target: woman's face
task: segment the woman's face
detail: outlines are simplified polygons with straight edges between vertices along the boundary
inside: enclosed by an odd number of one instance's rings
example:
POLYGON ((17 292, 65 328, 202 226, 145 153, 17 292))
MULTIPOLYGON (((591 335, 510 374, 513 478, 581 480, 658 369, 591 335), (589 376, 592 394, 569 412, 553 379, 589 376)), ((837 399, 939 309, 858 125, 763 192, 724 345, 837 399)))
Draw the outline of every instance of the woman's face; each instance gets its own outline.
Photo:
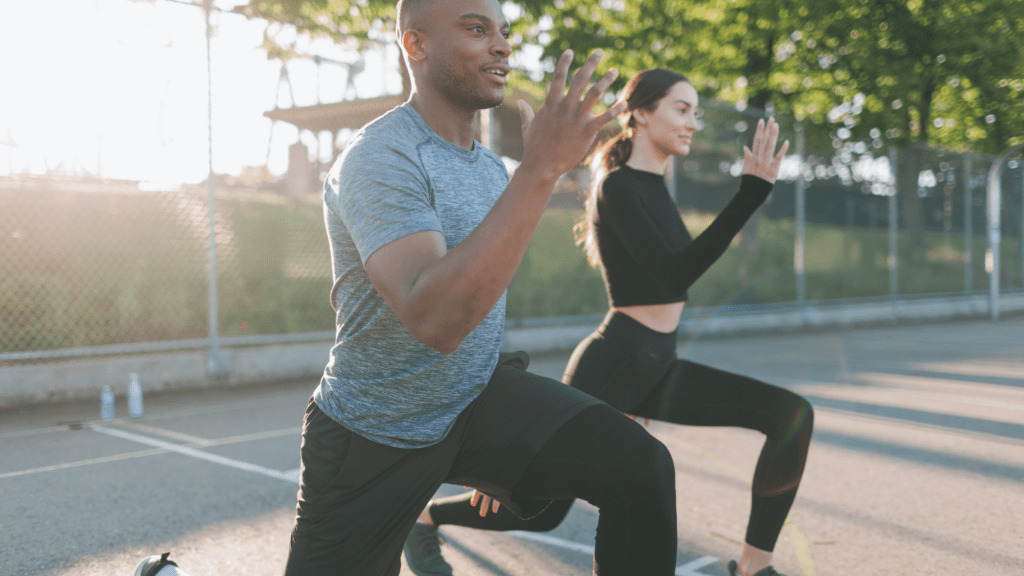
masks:
POLYGON ((681 81, 676 83, 662 99, 658 101, 657 106, 653 111, 639 110, 634 113, 637 130, 643 130, 656 149, 667 156, 671 155, 684 156, 689 153, 692 136, 698 129, 696 114, 699 102, 697 92, 689 82, 681 81))

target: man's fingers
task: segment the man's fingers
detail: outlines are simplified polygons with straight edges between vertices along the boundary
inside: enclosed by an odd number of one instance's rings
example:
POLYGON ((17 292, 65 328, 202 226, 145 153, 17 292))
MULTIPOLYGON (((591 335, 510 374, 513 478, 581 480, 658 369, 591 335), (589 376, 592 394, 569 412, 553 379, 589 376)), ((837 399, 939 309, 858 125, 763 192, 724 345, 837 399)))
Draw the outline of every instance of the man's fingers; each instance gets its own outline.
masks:
POLYGON ((481 495, 479 491, 474 491, 474 492, 471 498, 471 506, 475 507, 477 504, 481 495))
POLYGON ((598 100, 608 89, 618 76, 618 69, 611 69, 596 82, 587 93, 582 105, 584 110, 590 111, 598 100))
POLYGON ((627 107, 627 102, 621 101, 610 108, 600 115, 595 118, 594 121, 598 130, 613 119, 624 112, 627 107))
POLYGON ((563 97, 568 70, 573 58, 573 50, 567 49, 558 60, 552 77, 552 81, 545 102, 545 107, 554 107, 563 97))
POLYGON ((595 50, 587 59, 582 67, 575 73, 566 98, 573 103, 578 102, 582 96, 586 87, 603 56, 603 51, 599 50, 595 50))
POLYGON ((521 130, 523 134, 526 134, 532 124, 535 114, 531 106, 523 100, 517 100, 517 107, 519 110, 521 118, 521 130))
POLYGON ((500 502, 496 500, 492 500, 492 512, 496 514, 499 510, 500 506, 500 502))

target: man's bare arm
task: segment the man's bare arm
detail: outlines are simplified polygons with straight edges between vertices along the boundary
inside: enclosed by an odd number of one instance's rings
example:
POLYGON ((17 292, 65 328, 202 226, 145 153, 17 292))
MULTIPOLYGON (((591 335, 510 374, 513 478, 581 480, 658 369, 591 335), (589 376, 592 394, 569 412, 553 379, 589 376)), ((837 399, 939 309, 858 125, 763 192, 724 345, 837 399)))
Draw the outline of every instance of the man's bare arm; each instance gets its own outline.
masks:
POLYGON ((505 191, 480 225, 462 242, 448 253, 442 234, 433 231, 415 233, 385 245, 367 259, 365 266, 371 282, 409 331, 421 342, 445 354, 453 352, 487 315, 510 284, 558 178, 577 164, 589 150, 599 130, 626 107, 620 102, 597 117, 591 110, 618 75, 612 70, 587 90, 587 85, 603 54, 595 52, 575 75, 567 93, 564 89, 573 53, 566 51, 557 64, 545 103, 536 113, 523 101, 519 102, 524 138, 524 158, 505 191))

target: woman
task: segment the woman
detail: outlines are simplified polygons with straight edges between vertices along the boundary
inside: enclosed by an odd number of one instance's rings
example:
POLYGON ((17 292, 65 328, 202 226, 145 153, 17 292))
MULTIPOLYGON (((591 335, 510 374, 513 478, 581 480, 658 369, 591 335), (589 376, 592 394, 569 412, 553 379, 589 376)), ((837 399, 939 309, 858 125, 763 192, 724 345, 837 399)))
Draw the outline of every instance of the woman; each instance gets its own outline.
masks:
MULTIPOLYGON (((640 73, 626 85, 627 117, 625 130, 596 151, 599 179, 588 200, 582 238, 589 260, 601 269, 609 295, 610 311, 599 328, 576 347, 562 380, 631 415, 679 424, 706 426, 737 426, 762 431, 767 437, 754 472, 751 515, 740 560, 728 563, 731 575, 770 576, 779 574, 769 565, 775 545, 801 480, 813 424, 812 407, 802 396, 753 379, 676 358, 676 332, 689 288, 720 256, 770 192, 789 143, 775 153, 779 128, 773 119, 759 122, 752 146, 744 149, 744 166, 739 191, 711 225, 693 240, 680 218, 662 178, 671 157, 688 155, 697 123, 698 94, 686 77, 667 69, 649 69, 640 73)), ((454 524, 484 529, 547 531, 560 524, 573 501, 555 501, 537 516, 523 521, 483 496, 479 515, 474 512, 481 494, 471 493, 430 503, 420 520, 427 525, 454 524)), ((423 527, 408 540, 406 553, 411 565, 433 554, 426 564, 442 562, 431 529, 423 527)))

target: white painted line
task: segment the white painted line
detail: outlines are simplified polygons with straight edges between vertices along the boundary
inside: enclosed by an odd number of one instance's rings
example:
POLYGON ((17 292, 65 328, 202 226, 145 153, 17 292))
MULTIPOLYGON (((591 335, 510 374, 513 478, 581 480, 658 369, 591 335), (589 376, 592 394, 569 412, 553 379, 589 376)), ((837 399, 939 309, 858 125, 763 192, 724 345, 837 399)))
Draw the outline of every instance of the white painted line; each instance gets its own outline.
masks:
MULTIPOLYGON (((141 457, 167 453, 169 449, 152 449, 142 451, 90 459, 12 472, 0 473, 0 479, 8 478, 38 473, 56 471, 83 466, 106 463, 141 457)), ((259 433, 248 434, 206 441, 201 445, 204 447, 217 446, 285 436, 301 433, 301 428, 296 427, 259 433)), ((92 429, 96 425, 85 423, 85 429, 92 429)), ((295 470, 287 472, 294 475, 295 470)), ((66 427, 59 430, 67 431, 66 427)))
POLYGON ((675 572, 675 576, 708 576, 698 571, 697 570, 717 561, 718 557, 709 556, 705 556, 689 562, 682 565, 678 566, 675 572))
POLYGON ((198 447, 209 443, 208 439, 196 436, 147 425, 137 422, 122 420, 117 422, 120 426, 132 428, 138 431, 153 434, 188 443, 198 447))
MULTIPOLYGON (((532 541, 554 547, 573 551, 589 555, 594 555, 594 547, 587 545, 543 534, 523 531, 511 531, 507 533, 518 538, 532 541)), ((676 567, 675 576, 708 576, 696 571, 701 568, 717 561, 717 557, 705 556, 676 567)))
POLYGON ((296 468, 283 473, 288 476, 297 484, 300 480, 301 468, 296 468))
POLYGON ((590 555, 594 555, 594 547, 538 533, 522 531, 510 531, 509 534, 522 539, 529 540, 554 547, 570 550, 590 555))
POLYGON ((64 470, 77 467, 96 464, 112 462, 140 457, 166 453, 166 450, 158 449, 150 449, 141 451, 86 460, 42 467, 5 473, 0 474, 0 479, 9 478, 33 474, 47 472, 64 470))
POLYGON ((27 429, 8 432, 0 433, 0 439, 21 437, 46 433, 61 432, 68 432, 69 428, 67 424, 60 426, 56 426, 43 428, 27 429))
POLYGON ((286 481, 292 483, 294 478, 288 473, 241 461, 228 458, 207 452, 124 431, 95 425, 90 428, 98 432, 123 439, 152 446, 210 462, 286 481))

